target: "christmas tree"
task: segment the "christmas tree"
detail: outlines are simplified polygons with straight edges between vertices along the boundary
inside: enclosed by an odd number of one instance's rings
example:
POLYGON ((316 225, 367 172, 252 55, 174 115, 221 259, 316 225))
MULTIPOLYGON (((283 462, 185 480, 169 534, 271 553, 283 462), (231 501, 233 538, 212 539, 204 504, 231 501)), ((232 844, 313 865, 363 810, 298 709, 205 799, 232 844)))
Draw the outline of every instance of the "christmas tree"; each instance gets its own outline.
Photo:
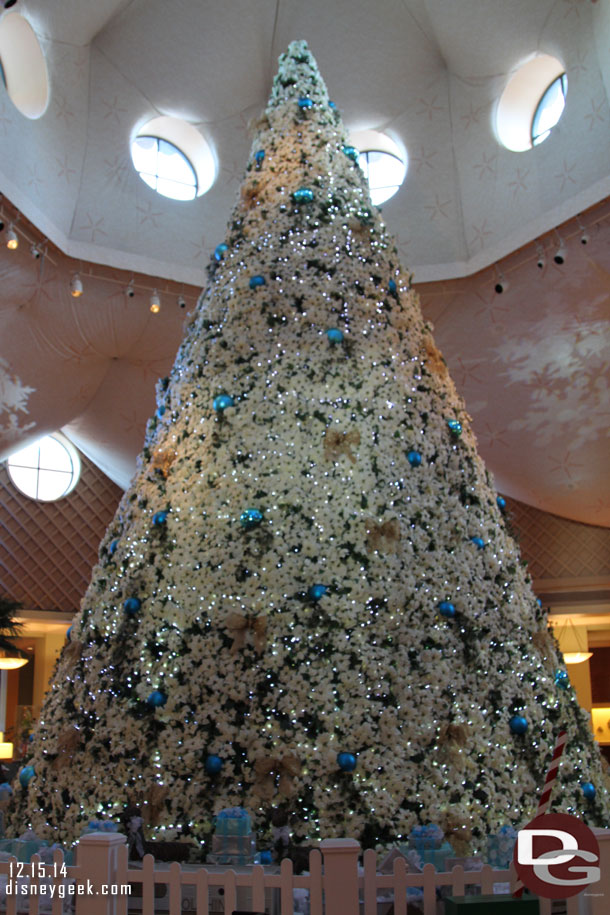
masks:
POLYGON ((13 823, 28 821, 42 837, 72 841, 92 816, 118 817, 127 805, 142 803, 152 836, 210 835, 213 814, 233 804, 246 807, 263 837, 274 815, 288 815, 295 841, 354 835, 366 846, 385 845, 406 836, 416 824, 438 824, 451 839, 475 849, 502 824, 523 824, 532 817, 558 730, 569 732, 553 807, 600 826, 610 814, 599 754, 506 523, 503 506, 479 457, 467 415, 377 210, 339 117, 305 42, 295 42, 281 59, 267 109, 261 119, 237 205, 169 378, 162 381, 136 474, 101 545, 99 562, 63 650, 22 778, 13 823))

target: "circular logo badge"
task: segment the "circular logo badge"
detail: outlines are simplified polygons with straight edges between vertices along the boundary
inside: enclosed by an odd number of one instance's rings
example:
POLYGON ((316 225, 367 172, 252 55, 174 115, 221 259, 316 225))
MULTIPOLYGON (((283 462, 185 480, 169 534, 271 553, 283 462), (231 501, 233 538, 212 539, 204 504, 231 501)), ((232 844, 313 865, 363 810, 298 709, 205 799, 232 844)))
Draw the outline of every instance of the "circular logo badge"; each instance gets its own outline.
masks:
POLYGON ((518 877, 526 888, 541 898, 554 899, 566 899, 579 893, 587 886, 600 880, 598 843, 593 831, 577 818, 566 814, 548 814, 534 818, 525 828, 519 830, 514 852, 514 862, 518 877))

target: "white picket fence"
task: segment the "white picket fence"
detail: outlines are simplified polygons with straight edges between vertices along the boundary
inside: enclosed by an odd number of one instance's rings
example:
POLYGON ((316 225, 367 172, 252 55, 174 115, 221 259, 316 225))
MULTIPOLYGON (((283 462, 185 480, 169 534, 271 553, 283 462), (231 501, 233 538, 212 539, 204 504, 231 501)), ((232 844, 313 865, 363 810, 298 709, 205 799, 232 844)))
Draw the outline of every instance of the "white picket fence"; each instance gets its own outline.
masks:
MULTIPOLYGON (((56 851, 53 865, 40 865, 38 856, 20 869, 16 859, 0 864, 0 881, 4 874, 10 882, 0 910, 8 915, 132 915, 213 915, 218 912, 246 911, 271 915, 294 915, 294 890, 303 890, 307 893, 310 915, 385 915, 392 906, 393 915, 407 915, 415 909, 408 901, 408 888, 418 888, 420 893, 416 911, 429 915, 442 915, 444 910, 438 892, 445 887, 444 895, 464 896, 466 886, 480 886, 482 894, 491 894, 496 883, 513 883, 513 874, 486 866, 480 871, 468 871, 456 866, 451 873, 437 873, 431 864, 425 865, 422 874, 408 874, 404 858, 395 859, 393 874, 378 874, 375 851, 364 851, 362 869, 358 865, 361 848, 353 839, 327 840, 310 854, 309 874, 294 876, 291 862, 286 860, 274 873, 259 866, 236 871, 190 866, 156 864, 150 855, 138 866, 129 865, 124 835, 99 833, 82 837, 77 848, 76 864, 62 871, 62 854, 56 851)), ((602 880, 559 906, 540 899, 540 915, 551 915, 561 910, 566 915, 610 915, 610 830, 595 830, 600 845, 602 880)))

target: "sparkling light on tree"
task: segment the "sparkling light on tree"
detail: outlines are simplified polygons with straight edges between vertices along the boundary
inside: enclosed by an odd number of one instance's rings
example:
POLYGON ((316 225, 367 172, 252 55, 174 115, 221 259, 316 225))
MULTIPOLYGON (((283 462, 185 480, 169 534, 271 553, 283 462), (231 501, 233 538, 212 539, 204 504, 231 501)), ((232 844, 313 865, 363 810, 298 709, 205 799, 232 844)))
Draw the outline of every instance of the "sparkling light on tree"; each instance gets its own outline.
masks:
POLYGON ((297 842, 349 834, 371 847, 399 840, 417 824, 437 823, 459 846, 476 848, 501 824, 529 821, 560 727, 569 733, 553 806, 600 826, 610 814, 599 754, 506 523, 494 486, 479 457, 467 415, 377 210, 373 209, 358 160, 306 45, 296 41, 283 57, 251 153, 240 197, 170 376, 158 385, 158 410, 150 422, 139 467, 101 546, 100 557, 48 693, 12 823, 28 821, 42 837, 73 840, 92 816, 118 817, 127 803, 143 802, 153 835, 171 837, 179 830, 206 839, 214 812, 231 805, 245 806, 264 835, 274 810, 288 813, 297 842))

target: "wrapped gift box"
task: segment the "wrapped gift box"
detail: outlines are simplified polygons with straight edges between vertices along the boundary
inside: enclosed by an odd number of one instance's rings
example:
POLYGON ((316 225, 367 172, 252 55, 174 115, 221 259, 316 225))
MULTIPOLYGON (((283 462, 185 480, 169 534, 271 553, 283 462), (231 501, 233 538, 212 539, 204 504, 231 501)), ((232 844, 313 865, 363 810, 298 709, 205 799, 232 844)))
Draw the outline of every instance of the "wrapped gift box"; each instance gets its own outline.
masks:
POLYGON ((215 834, 219 836, 247 836, 251 834, 252 830, 252 824, 250 815, 243 808, 236 807, 223 810, 214 817, 215 834))
POLYGON ((538 915, 539 911, 538 899, 535 897, 523 896, 517 899, 510 895, 482 895, 458 897, 454 896, 444 899, 445 915, 538 915))
POLYGON ((408 840, 409 848, 417 850, 420 855, 424 850, 439 849, 444 841, 444 834, 440 827, 433 825, 416 826, 409 835, 408 840))
MULTIPOLYGON (((443 842, 439 848, 431 848, 417 849, 417 855, 420 860, 422 869, 425 864, 432 863, 438 872, 446 871, 446 859, 455 857, 455 853, 449 842, 443 842)), ((414 850, 412 847, 400 846, 401 853, 409 860, 414 850)))
POLYGON ((214 834, 212 838, 212 853, 223 855, 244 855, 253 857, 256 853, 256 845, 254 832, 247 835, 222 835, 214 834))
POLYGON ((514 847, 517 837, 517 831, 509 826, 505 826, 500 829, 498 833, 488 837, 486 861, 493 867, 497 869, 508 869, 512 861, 514 847))

